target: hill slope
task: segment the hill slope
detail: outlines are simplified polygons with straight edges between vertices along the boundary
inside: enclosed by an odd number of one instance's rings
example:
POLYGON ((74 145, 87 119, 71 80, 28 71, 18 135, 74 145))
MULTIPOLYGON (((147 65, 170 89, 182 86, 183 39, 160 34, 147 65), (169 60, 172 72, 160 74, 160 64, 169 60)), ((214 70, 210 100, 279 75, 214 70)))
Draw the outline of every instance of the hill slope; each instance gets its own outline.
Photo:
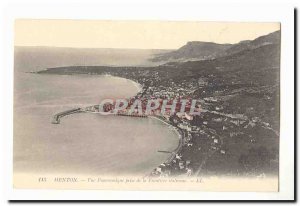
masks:
POLYGON ((210 42, 191 41, 193 42, 188 42, 187 44, 175 51, 170 52, 168 53, 160 54, 153 58, 152 61, 156 62, 163 61, 175 61, 188 60, 195 59, 199 60, 204 59, 210 59, 215 57, 220 53, 231 47, 231 44, 218 44, 210 42))
POLYGON ((239 43, 234 45, 228 49, 223 53, 218 54, 221 56, 225 56, 233 54, 240 52, 244 50, 254 49, 265 45, 274 44, 279 44, 280 42, 280 31, 277 31, 257 38, 252 41, 245 41, 239 42, 239 43))
POLYGON ((218 44, 210 42, 201 42, 195 41, 189 42, 185 45, 177 50, 161 54, 156 54, 154 58, 150 61, 157 62, 175 62, 196 61, 203 60, 214 59, 235 54, 241 52, 245 50, 254 49, 265 45, 276 44, 280 44, 280 31, 277 31, 257 38, 253 40, 248 40, 242 41, 236 44, 218 44))

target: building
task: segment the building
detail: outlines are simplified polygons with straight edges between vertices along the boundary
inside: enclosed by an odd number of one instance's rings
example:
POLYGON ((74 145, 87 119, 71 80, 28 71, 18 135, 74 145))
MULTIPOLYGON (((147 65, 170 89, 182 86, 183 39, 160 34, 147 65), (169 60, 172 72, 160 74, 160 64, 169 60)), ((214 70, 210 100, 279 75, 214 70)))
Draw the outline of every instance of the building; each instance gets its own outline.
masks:
POLYGON ((180 160, 182 156, 178 154, 177 155, 176 153, 175 158, 180 160))
POLYGON ((214 118, 213 121, 218 122, 222 122, 222 118, 214 118))
POLYGON ((157 167, 156 170, 157 172, 161 173, 162 171, 161 167, 157 167))
POLYGON ((184 161, 179 161, 179 167, 180 169, 184 169, 185 167, 184 165, 184 161))
POLYGON ((198 79, 198 85, 201 87, 209 85, 208 84, 208 82, 204 81, 207 79, 201 78, 198 79))
POLYGON ((221 106, 217 106, 215 107, 216 111, 224 110, 223 109, 223 107, 221 106))
POLYGON ((176 113, 177 117, 182 118, 185 114, 181 112, 178 112, 176 113))
POLYGON ((193 121, 193 116, 185 112, 185 117, 186 119, 191 121, 192 119, 193 121))
POLYGON ((186 123, 182 123, 178 124, 178 127, 182 129, 187 130, 188 128, 188 124, 186 123))
POLYGON ((186 176, 187 174, 187 176, 191 176, 192 174, 192 169, 191 168, 187 168, 186 176))
POLYGON ((192 160, 186 160, 186 166, 190 165, 191 161, 192 160))
POLYGON ((188 143, 187 146, 190 147, 193 145, 192 143, 188 143))

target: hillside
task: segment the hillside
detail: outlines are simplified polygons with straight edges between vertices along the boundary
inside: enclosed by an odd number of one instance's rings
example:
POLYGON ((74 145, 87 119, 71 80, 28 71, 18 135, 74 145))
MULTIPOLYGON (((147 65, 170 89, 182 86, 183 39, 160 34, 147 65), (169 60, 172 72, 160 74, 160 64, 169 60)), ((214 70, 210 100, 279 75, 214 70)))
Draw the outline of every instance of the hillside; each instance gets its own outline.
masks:
POLYGON ((280 31, 277 31, 257 38, 253 40, 245 40, 240 42, 236 44, 218 44, 210 42, 201 42, 195 41, 189 42, 185 45, 177 50, 161 54, 156 54, 154 58, 150 61, 157 62, 179 62, 194 61, 214 59, 218 58, 232 55, 241 52, 245 50, 255 49, 262 46, 273 44, 280 44, 280 31))
POLYGON ((154 71, 159 75, 160 79, 173 79, 177 81, 187 80, 197 78, 204 75, 215 75, 211 79, 215 81, 218 79, 217 76, 224 81, 233 81, 243 83, 253 83, 261 85, 271 84, 272 85, 279 81, 280 53, 280 44, 267 44, 254 49, 247 49, 237 53, 211 60, 195 61, 191 61, 180 63, 175 63, 158 66, 146 67, 120 66, 116 67, 104 66, 73 66, 50 68, 38 73, 74 74, 83 73, 96 74, 100 74, 112 72, 116 75, 129 75, 129 78, 143 78, 154 79, 154 71))
POLYGON ((206 42, 192 41, 193 42, 188 42, 187 44, 175 51, 174 51, 167 53, 157 55, 151 60, 155 62, 164 61, 175 61, 188 60, 195 59, 199 60, 204 59, 210 59, 215 57, 220 53, 231 47, 231 45, 229 44, 218 44, 210 42, 206 42))
POLYGON ((254 49, 265 45, 274 44, 279 44, 280 42, 280 31, 277 31, 257 38, 252 41, 242 41, 237 44, 234 45, 228 49, 223 53, 218 54, 221 56, 225 56, 233 54, 240 52, 244 50, 254 49))

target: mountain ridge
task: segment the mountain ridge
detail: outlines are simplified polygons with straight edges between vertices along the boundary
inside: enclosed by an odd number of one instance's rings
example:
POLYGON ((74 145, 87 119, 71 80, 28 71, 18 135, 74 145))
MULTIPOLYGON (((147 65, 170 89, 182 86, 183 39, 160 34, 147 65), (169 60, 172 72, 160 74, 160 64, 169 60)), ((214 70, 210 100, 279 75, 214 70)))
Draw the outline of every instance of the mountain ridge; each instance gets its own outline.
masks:
POLYGON ((260 36, 253 40, 243 40, 238 43, 234 44, 220 44, 212 42, 192 41, 187 42, 184 46, 181 47, 177 50, 160 54, 156 54, 154 58, 150 59, 150 61, 157 62, 164 62, 162 63, 171 62, 175 62, 196 61, 203 60, 214 59, 233 54, 237 53, 244 50, 250 49, 254 49, 261 46, 269 44, 280 44, 280 30, 273 32, 266 35, 260 36))

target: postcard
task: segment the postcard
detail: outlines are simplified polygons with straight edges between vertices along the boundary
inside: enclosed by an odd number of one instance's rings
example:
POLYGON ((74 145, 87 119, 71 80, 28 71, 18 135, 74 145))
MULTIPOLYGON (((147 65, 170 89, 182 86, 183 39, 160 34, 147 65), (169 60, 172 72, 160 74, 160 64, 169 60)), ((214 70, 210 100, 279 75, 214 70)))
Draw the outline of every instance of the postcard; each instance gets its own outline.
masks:
POLYGON ((47 190, 152 191, 237 192, 280 192, 281 141, 285 141, 281 134, 281 81, 282 27, 281 22, 188 21, 144 20, 60 19, 19 19, 14 20, 13 159, 13 189, 47 190))

